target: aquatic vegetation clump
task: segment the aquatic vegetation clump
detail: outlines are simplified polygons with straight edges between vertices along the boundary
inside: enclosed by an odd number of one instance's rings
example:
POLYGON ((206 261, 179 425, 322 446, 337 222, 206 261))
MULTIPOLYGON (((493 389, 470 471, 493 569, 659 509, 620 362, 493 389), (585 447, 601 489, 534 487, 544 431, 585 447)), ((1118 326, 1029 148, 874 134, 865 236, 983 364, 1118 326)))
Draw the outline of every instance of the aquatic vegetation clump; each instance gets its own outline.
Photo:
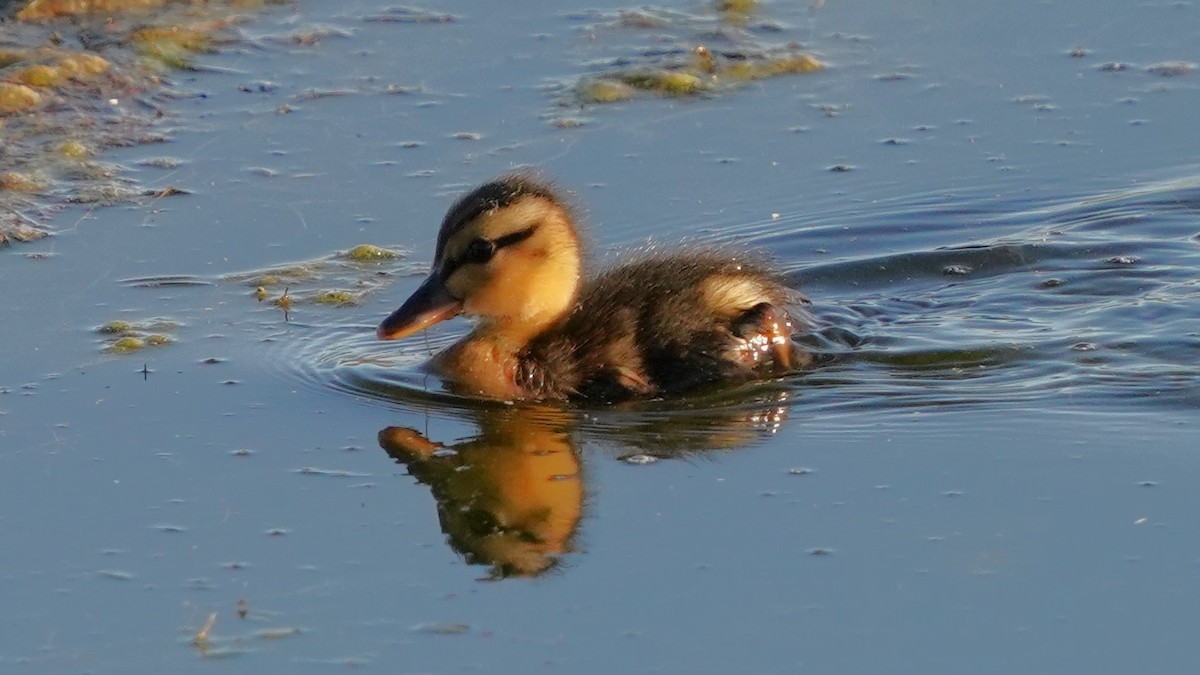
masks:
POLYGON ((61 157, 72 160, 77 160, 89 157, 93 154, 88 147, 82 142, 76 139, 69 139, 57 145, 56 151, 61 157))
POLYGON ((64 17, 98 14, 145 12, 158 8, 165 4, 165 0, 31 0, 25 7, 17 13, 17 19, 24 21, 40 21, 64 17))
POLYGON ((123 335, 131 333, 135 331, 134 325, 130 322, 122 320, 114 320, 97 327, 96 331, 103 334, 123 335))
POLYGON ((572 90, 573 96, 569 103, 584 105, 610 103, 634 99, 640 92, 667 97, 684 98, 719 94, 751 81, 790 75, 813 73, 825 68, 825 64, 813 55, 790 48, 764 53, 730 52, 715 53, 701 44, 694 49, 692 58, 677 58, 675 62, 660 66, 626 67, 598 75, 581 78, 572 90))
POLYGON ((0 82, 0 114, 7 115, 33 109, 42 103, 43 97, 39 92, 27 85, 18 83, 6 82, 0 82))
POLYGON ((173 92, 161 73, 171 68, 192 68, 194 57, 235 39, 231 29, 246 11, 270 0, 211 0, 204 2, 167 2, 163 0, 29 0, 3 13, 4 40, 0 50, 0 123, 4 148, 0 184, 0 244, 37 238, 49 231, 48 221, 65 205, 75 203, 107 205, 180 194, 178 190, 150 194, 122 178, 122 169, 95 161, 108 149, 166 141, 166 136, 158 130, 173 92), (21 176, 37 176, 35 181, 21 180, 21 176))
POLYGON ((112 342, 108 347, 106 351, 116 354, 123 354, 141 350, 146 347, 146 341, 136 336, 123 336, 112 342))
POLYGON ((132 33, 130 39, 143 57, 173 69, 186 70, 192 67, 192 57, 196 54, 214 52, 214 33, 225 24, 219 21, 199 24, 187 25, 180 24, 168 26, 142 28, 132 33))
POLYGON ((0 172, 0 190, 13 192, 36 193, 45 189, 46 185, 45 181, 39 179, 32 174, 15 171, 0 172))
POLYGON ((283 311, 285 320, 290 320, 291 313, 298 307, 313 306, 336 307, 350 307, 359 305, 366 296, 383 285, 389 278, 399 274, 415 273, 421 266, 402 260, 404 252, 372 244, 360 244, 346 251, 342 251, 317 259, 227 275, 221 280, 253 287, 249 295, 264 306, 283 311))
POLYGON ((732 61, 725 64, 721 72, 730 79, 756 80, 788 75, 813 73, 823 69, 825 64, 809 54, 799 53, 774 56, 754 61, 732 61))
POLYGON ((656 68, 622 73, 618 75, 621 81, 635 89, 673 96, 686 96, 698 94, 711 89, 711 85, 700 78, 697 74, 683 70, 660 69, 656 68))
POLYGON ((757 12, 759 3, 758 0, 716 0, 715 5, 716 9, 721 16, 723 20, 730 23, 739 24, 746 22, 757 12))
POLYGON ((36 88, 49 88, 63 85, 72 80, 83 82, 92 80, 108 71, 112 65, 100 55, 81 52, 75 53, 49 49, 41 49, 23 54, 10 53, 10 57, 15 57, 9 65, 22 64, 17 68, 13 68, 7 76, 10 81, 36 88))
POLYGON ((627 100, 633 98, 636 94, 634 87, 620 80, 607 77, 583 78, 577 86, 577 95, 580 102, 585 103, 609 103, 627 100))
POLYGON ((350 291, 340 290, 329 290, 316 293, 314 297, 315 303, 330 305, 358 305, 358 299, 356 295, 350 291))
POLYGON ((371 244, 361 244, 349 250, 344 256, 349 259, 360 262, 370 262, 384 260, 391 260, 400 256, 397 252, 371 244))
POLYGON ((650 28, 667 34, 656 34, 656 40, 669 41, 670 47, 629 45, 635 52, 590 61, 599 66, 595 72, 581 76, 566 88, 559 102, 564 106, 614 103, 631 100, 643 95, 670 98, 710 97, 732 91, 750 81, 818 72, 826 67, 822 61, 793 42, 783 43, 764 40, 763 35, 776 36, 787 28, 753 19, 761 8, 757 0, 716 0, 697 14, 651 9, 622 11, 600 23, 586 26, 587 33, 603 45, 597 36, 618 35, 650 28), (722 45, 719 50, 709 43, 722 45))
POLYGON ((139 322, 117 319, 96 327, 93 331, 105 337, 103 351, 113 354, 126 354, 140 351, 149 347, 156 347, 170 344, 174 340, 166 333, 175 331, 180 325, 176 322, 165 319, 155 319, 139 322))

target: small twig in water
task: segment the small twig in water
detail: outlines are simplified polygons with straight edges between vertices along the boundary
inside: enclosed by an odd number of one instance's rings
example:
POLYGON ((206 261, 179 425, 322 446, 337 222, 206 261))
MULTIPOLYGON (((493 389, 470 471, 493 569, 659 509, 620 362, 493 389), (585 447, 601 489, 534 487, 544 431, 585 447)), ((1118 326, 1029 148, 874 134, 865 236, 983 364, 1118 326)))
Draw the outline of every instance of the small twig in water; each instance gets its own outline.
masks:
POLYGON ((217 618, 217 612, 212 612, 203 626, 195 635, 193 641, 193 645, 200 647, 207 647, 210 632, 214 625, 217 618))

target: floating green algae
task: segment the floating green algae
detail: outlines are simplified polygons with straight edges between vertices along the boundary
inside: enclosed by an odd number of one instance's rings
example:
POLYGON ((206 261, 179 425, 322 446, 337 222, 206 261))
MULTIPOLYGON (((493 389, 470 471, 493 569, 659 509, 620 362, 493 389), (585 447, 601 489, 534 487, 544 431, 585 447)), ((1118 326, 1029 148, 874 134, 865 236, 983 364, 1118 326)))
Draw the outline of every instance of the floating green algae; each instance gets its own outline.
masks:
POLYGON ((45 189, 46 185, 45 180, 40 180, 33 174, 14 171, 8 171, 0 174, 0 190, 15 192, 35 193, 45 189))
POLYGON ((354 293, 343 290, 331 290, 327 291, 318 292, 313 299, 315 303, 330 305, 354 305, 358 304, 358 300, 354 293))
POLYGON ((224 25, 220 22, 211 22, 206 24, 178 25, 143 28, 132 33, 130 39, 143 56, 171 68, 184 70, 192 67, 192 58, 195 54, 215 51, 213 34, 224 25))
POLYGON ((306 262, 273 267, 259 271, 227 275, 226 280, 244 283, 261 288, 266 288, 284 285, 288 286, 297 285, 303 282, 320 278, 322 269, 330 264, 328 260, 315 260, 306 262))
POLYGON ((112 65, 100 55, 82 52, 68 52, 55 49, 40 49, 24 53, 10 52, 8 56, 11 60, 9 66, 20 64, 20 67, 13 68, 7 77, 13 82, 43 89, 61 86, 71 80, 82 82, 92 80, 108 71, 112 65))
POLYGON ((710 89, 710 84, 706 82, 697 74, 683 70, 657 69, 638 70, 617 74, 621 81, 638 90, 653 92, 674 96, 686 96, 701 93, 710 89))
POLYGON ((165 0, 31 0, 25 7, 17 13, 17 18, 23 21, 35 21, 92 14, 105 14, 139 12, 144 12, 158 8, 165 4, 165 0))
POLYGON ((108 346, 106 351, 116 354, 123 354, 141 350, 146 347, 146 341, 141 338, 133 336, 125 336, 117 339, 108 346))
POLYGON ((360 244, 346 252, 345 257, 351 260, 362 262, 366 262, 396 259, 399 255, 397 252, 371 244, 360 244))
POLYGON ((627 100, 633 98, 636 94, 636 90, 626 82, 608 77, 583 78, 577 86, 577 96, 582 103, 609 103, 627 100))
POLYGON ((135 330, 134 324, 128 321, 120 320, 115 320, 104 324, 96 328, 96 332, 104 334, 108 334, 121 335, 133 333, 135 330))
POLYGON ((758 10, 759 4, 758 0, 716 0, 715 7, 725 21, 732 23, 738 24, 746 22, 758 10))
POLYGON ((38 91, 27 85, 9 82, 0 82, 0 114, 8 115, 33 109, 42 103, 43 97, 38 91))
POLYGON ((299 308, 316 306, 331 307, 350 307, 359 305, 368 294, 385 285, 395 276, 413 274, 423 271, 424 265, 405 260, 402 251, 372 244, 362 244, 321 258, 222 276, 222 281, 251 286, 249 294, 256 303, 283 311, 285 320, 290 320, 291 313, 299 308))
POLYGON ((679 59, 677 63, 655 67, 648 66, 628 67, 580 79, 573 89, 573 102, 579 104, 601 104, 629 100, 642 93, 681 98, 717 94, 734 88, 749 81, 792 75, 811 73, 821 70, 826 66, 813 55, 788 48, 774 52, 755 53, 727 52, 715 54, 702 45, 694 48, 695 58, 679 59))
POLYGON ((180 326, 177 322, 167 319, 153 319, 137 322, 119 319, 113 320, 96 327, 93 331, 105 337, 104 351, 114 354, 125 354, 142 350, 149 347, 165 346, 174 340, 167 333, 175 331, 180 326))
POLYGON ((757 17, 763 6, 755 0, 715 0, 693 13, 653 9, 621 10, 614 15, 602 15, 599 22, 587 26, 588 33, 598 42, 653 29, 655 43, 647 45, 627 44, 632 53, 623 53, 591 61, 602 64, 595 72, 581 76, 566 88, 560 103, 564 106, 613 103, 648 96, 671 98, 709 97, 732 91, 750 81, 817 72, 826 67, 822 61, 793 42, 778 42, 765 39, 765 35, 778 36, 788 28, 757 17), (720 43, 721 49, 709 48, 708 42, 720 43))
POLYGON ((63 206, 74 203, 109 205, 184 193, 176 189, 149 194, 132 183, 120 167, 95 161, 109 148, 160 142, 167 138, 159 130, 172 100, 172 86, 162 75, 167 69, 191 67, 193 56, 234 40, 234 26, 246 12, 279 0, 208 0, 204 2, 167 2, 163 0, 31 0, 0 11, 4 37, 0 52, 0 133, 5 147, 0 166, 0 245, 39 238, 50 231, 49 222, 63 206), (37 176, 33 181, 20 180, 24 176, 37 176))

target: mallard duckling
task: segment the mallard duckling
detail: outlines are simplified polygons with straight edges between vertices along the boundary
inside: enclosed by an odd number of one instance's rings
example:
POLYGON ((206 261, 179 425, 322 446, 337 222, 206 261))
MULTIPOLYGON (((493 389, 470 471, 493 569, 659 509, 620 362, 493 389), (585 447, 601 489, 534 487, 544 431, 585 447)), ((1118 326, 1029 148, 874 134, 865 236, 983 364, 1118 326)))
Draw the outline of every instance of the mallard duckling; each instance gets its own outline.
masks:
POLYGON ((450 208, 439 231, 431 274, 400 308, 385 319, 376 332, 381 339, 399 339, 462 313, 480 317, 473 331, 432 360, 432 369, 464 393, 500 399, 614 402, 635 398, 670 396, 716 382, 740 381, 792 371, 807 366, 813 359, 791 341, 797 320, 790 310, 800 297, 786 286, 782 276, 759 264, 720 251, 695 249, 671 255, 649 253, 583 282, 580 240, 567 204, 549 185, 525 174, 511 174, 472 190, 450 208))

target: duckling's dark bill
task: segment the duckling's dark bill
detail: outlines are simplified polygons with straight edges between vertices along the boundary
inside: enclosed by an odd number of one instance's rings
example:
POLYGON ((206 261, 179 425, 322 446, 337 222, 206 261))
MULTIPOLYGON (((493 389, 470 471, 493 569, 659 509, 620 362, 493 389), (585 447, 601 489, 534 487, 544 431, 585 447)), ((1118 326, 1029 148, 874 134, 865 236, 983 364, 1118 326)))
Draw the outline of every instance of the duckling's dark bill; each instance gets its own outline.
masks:
POLYGON ((384 340, 392 340, 402 338, 425 329, 435 324, 453 317, 460 313, 464 303, 449 294, 440 279, 431 275, 402 306, 386 318, 377 329, 377 336, 384 340))

